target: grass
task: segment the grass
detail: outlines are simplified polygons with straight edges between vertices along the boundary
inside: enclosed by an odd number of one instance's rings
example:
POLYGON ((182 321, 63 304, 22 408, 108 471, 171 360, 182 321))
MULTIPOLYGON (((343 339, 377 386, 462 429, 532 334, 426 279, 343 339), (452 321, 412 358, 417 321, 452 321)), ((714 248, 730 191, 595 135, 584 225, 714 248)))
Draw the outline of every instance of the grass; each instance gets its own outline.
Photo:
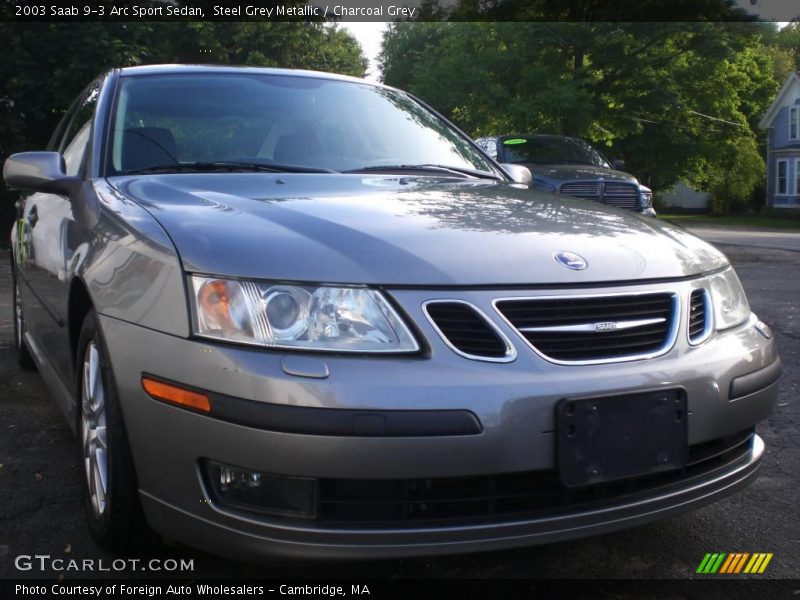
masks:
POLYGON ((786 231, 800 231, 800 217, 790 217, 749 215, 724 215, 720 216, 708 215, 668 215, 659 215, 659 218, 686 226, 699 226, 770 229, 774 229, 786 231))

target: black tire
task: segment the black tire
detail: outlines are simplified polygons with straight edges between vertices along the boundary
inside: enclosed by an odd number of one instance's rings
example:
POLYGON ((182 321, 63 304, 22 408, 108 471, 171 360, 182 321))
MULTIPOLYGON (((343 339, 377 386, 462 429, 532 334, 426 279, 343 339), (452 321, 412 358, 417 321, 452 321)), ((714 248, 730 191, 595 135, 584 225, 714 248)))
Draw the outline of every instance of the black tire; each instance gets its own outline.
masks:
POLYGON ((25 323, 20 301, 18 283, 16 275, 16 271, 12 254, 11 264, 12 274, 12 315, 14 338, 14 342, 17 354, 17 362, 19 367, 25 371, 36 371, 36 365, 24 339, 25 323))
POLYGON ((99 326, 95 310, 90 310, 84 320, 79 339, 76 360, 76 396, 78 411, 79 456, 84 480, 83 493, 85 513, 91 534, 98 545, 106 550, 117 553, 144 548, 150 545, 153 535, 144 518, 138 496, 138 484, 109 357, 99 326), (86 365, 93 349, 99 365, 94 372, 100 374, 99 383, 103 386, 102 390, 105 431, 105 441, 101 443, 100 426, 92 407, 98 407, 84 388, 85 373, 89 373, 93 367, 86 365), (105 484, 102 488, 102 509, 96 491, 99 480, 95 475, 100 472, 93 469, 100 459, 87 459, 87 448, 102 448, 106 472, 105 484), (95 428, 88 426, 95 417, 95 428))

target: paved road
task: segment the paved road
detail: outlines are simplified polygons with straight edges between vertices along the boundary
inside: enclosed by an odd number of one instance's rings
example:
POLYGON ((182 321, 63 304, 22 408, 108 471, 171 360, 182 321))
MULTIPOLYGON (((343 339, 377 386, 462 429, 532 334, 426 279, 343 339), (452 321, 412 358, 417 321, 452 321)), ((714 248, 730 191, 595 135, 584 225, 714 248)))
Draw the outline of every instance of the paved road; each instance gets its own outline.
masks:
MULTIPOLYGON (((583 540, 510 551, 428 559, 312 565, 298 563, 255 566, 228 561, 188 549, 167 547, 157 551, 160 556, 195 559, 194 578, 212 577, 423 578, 690 578, 705 553, 717 551, 775 552, 766 577, 800 578, 800 514, 798 510, 800 462, 800 305, 797 282, 800 278, 800 253, 728 246, 723 248, 735 263, 755 311, 774 328, 785 366, 779 405, 772 417, 758 428, 768 447, 760 478, 749 488, 714 505, 665 521, 583 540)), ((14 567, 14 558, 21 554, 48 554, 55 558, 104 559, 109 562, 113 558, 97 549, 87 532, 79 499, 81 482, 75 441, 37 373, 24 373, 15 367, 11 347, 10 286, 7 256, 0 252, 0 494, 0 578, 42 576, 39 572, 18 572, 14 567)), ((140 577, 142 573, 122 572, 125 577, 140 577)))
POLYGON ((696 235, 709 242, 716 244, 734 245, 761 248, 787 250, 800 252, 800 233, 776 231, 764 231, 741 229, 729 229, 710 227, 702 227, 688 226, 687 229, 696 235))

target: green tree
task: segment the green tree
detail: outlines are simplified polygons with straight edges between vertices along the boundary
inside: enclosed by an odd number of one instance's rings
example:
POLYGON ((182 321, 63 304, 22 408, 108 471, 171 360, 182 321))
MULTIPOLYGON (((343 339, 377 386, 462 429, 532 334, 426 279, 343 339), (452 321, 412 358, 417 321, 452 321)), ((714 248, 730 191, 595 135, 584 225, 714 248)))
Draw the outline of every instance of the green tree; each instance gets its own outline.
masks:
POLYGON ((780 30, 775 37, 776 46, 786 53, 791 61, 791 69, 800 70, 800 22, 792 22, 780 30))
POLYGON ((110 68, 152 63, 193 63, 238 64, 324 70, 362 77, 368 67, 356 39, 334 24, 297 22, 262 23, 240 22, 102 23, 66 23, 50 24, 1 22, 0 29, 5 51, 0 68, 0 160, 12 152, 44 147, 60 117, 83 87, 102 71, 110 68))
MULTIPOLYGON (((680 177, 707 188, 715 180, 715 170, 721 173, 739 167, 734 154, 719 151, 728 145, 747 150, 753 166, 748 172, 758 174, 760 132, 756 124, 778 90, 771 57, 761 38, 772 33, 772 25, 749 23, 566 23, 544 22, 516 23, 451 23, 393 24, 386 33, 380 58, 386 82, 414 92, 460 124, 472 135, 523 132, 555 133, 586 138, 613 157, 625 158, 628 168, 656 189, 668 188, 680 177), (405 63, 413 57, 413 69, 405 63)), ((758 183, 753 177, 740 181, 740 187, 758 183)))
MULTIPOLYGON (((209 22, 125 23, 121 22, 51 23, 24 23, 0 22, 0 38, 3 42, 3 59, 0 63, 0 163, 12 152, 43 149, 69 104, 92 79, 105 70, 115 67, 160 63, 193 63, 238 64, 322 70, 363 77, 367 63, 356 40, 335 24, 319 22, 209 22)), ((0 186, 0 222, 7 223, 14 213, 5 187, 0 186)))

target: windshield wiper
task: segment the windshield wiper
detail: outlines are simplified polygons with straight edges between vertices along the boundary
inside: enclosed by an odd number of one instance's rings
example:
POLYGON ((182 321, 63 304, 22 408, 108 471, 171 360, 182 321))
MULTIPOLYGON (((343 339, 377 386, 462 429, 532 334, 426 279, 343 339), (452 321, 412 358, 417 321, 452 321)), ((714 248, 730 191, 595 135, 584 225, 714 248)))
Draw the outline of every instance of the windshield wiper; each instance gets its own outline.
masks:
POLYGON ((214 161, 215 162, 202 162, 176 163, 157 165, 123 171, 117 174, 124 175, 168 173, 182 173, 223 171, 228 172, 241 171, 246 172, 303 173, 338 173, 335 170, 286 164, 214 161))
POLYGON ((433 164, 403 164, 401 165, 372 165, 346 171, 343 173, 356 173, 382 171, 428 171, 448 173, 458 175, 464 177, 472 177, 488 179, 501 180, 501 178, 489 172, 473 169, 433 164))

